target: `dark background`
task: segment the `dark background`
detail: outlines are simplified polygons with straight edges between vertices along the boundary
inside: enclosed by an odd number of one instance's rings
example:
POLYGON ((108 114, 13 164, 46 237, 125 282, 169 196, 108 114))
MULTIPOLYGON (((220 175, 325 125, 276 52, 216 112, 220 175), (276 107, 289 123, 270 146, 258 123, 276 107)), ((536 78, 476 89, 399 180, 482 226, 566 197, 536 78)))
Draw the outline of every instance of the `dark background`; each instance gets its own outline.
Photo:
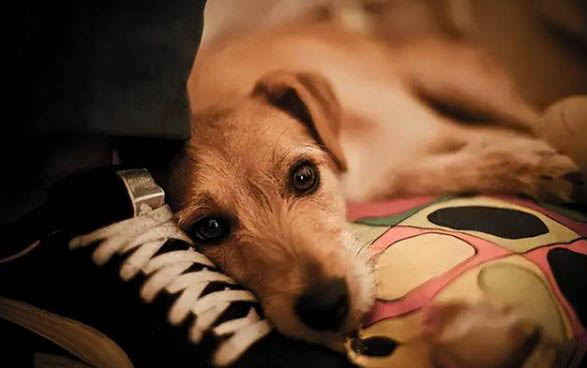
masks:
POLYGON ((27 0, 8 2, 3 8, 2 36, 4 49, 3 76, 4 102, 2 132, 0 138, 2 169, 0 184, 0 222, 4 225, 43 202, 48 187, 61 178, 81 169, 112 164, 112 148, 116 149, 125 164, 142 166, 155 165, 165 162, 189 136, 188 108, 185 85, 201 36, 205 0, 60 0, 54 1, 27 0))

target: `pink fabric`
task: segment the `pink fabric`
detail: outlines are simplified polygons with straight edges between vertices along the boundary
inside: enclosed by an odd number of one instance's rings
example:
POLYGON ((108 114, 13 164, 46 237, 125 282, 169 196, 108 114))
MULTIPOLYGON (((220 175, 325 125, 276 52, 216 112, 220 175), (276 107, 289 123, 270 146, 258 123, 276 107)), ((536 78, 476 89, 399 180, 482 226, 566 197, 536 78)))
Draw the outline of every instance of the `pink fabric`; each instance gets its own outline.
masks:
POLYGON ((418 197, 394 200, 395 201, 357 203, 351 202, 347 203, 347 219, 350 221, 355 221, 362 218, 371 217, 377 217, 388 216, 405 212, 406 211, 432 202, 439 197, 429 196, 424 197, 418 197))

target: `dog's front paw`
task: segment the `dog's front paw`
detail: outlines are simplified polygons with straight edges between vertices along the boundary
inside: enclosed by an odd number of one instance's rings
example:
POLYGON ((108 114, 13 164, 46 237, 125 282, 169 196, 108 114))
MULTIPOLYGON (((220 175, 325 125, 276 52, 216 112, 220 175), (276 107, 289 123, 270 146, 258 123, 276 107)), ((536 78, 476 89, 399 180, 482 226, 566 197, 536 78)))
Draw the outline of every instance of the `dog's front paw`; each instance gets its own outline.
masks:
POLYGON ((556 356, 556 347, 545 343, 543 334, 538 326, 521 318, 510 308, 497 306, 486 302, 472 304, 453 302, 454 303, 438 304, 426 308, 423 333, 428 345, 433 366, 438 367, 465 368, 473 367, 480 368, 512 368, 527 367, 536 368, 551 367, 556 356))
POLYGON ((574 201, 576 194, 580 193, 585 184, 579 168, 569 157, 557 151, 552 147, 540 139, 513 135, 495 136, 492 140, 476 145, 471 145, 470 149, 479 157, 481 164, 480 166, 484 173, 483 178, 498 190, 506 193, 523 194, 541 200, 566 203, 574 201))
POLYGON ((553 149, 548 147, 535 153, 535 160, 531 160, 536 164, 530 166, 527 172, 529 184, 527 194, 539 199, 556 202, 561 202, 565 203, 577 200, 578 194, 584 191, 585 181, 577 165, 566 155, 557 152, 553 149))

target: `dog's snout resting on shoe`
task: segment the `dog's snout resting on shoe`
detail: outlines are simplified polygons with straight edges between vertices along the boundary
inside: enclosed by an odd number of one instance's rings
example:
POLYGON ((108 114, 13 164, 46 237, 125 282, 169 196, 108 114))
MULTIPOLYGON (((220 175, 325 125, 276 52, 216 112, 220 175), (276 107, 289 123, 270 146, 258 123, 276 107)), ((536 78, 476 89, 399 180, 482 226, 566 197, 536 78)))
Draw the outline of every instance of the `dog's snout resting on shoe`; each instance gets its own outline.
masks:
POLYGON ((535 197, 570 201, 574 184, 567 179, 578 170, 573 162, 533 135, 531 122, 537 115, 517 94, 506 76, 479 52, 461 42, 422 39, 393 47, 343 29, 332 23, 296 24, 224 40, 200 52, 188 85, 193 115, 192 138, 174 167, 170 191, 181 224, 219 267, 258 295, 268 316, 284 334, 342 349, 343 336, 355 332, 372 302, 374 282, 365 254, 359 251, 347 230, 345 219, 345 200, 365 200, 396 196, 466 192, 521 193, 535 197))

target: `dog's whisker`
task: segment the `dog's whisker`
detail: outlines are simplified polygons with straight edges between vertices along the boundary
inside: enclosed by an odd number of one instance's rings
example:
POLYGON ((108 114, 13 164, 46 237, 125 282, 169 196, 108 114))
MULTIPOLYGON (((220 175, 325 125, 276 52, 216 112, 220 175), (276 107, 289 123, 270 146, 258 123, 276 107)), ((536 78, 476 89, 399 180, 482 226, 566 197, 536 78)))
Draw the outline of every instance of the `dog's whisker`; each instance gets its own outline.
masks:
POLYGON ((355 254, 356 257, 362 256, 363 251, 367 250, 369 245, 367 242, 366 244, 364 244, 359 247, 358 248, 356 253, 355 254))

